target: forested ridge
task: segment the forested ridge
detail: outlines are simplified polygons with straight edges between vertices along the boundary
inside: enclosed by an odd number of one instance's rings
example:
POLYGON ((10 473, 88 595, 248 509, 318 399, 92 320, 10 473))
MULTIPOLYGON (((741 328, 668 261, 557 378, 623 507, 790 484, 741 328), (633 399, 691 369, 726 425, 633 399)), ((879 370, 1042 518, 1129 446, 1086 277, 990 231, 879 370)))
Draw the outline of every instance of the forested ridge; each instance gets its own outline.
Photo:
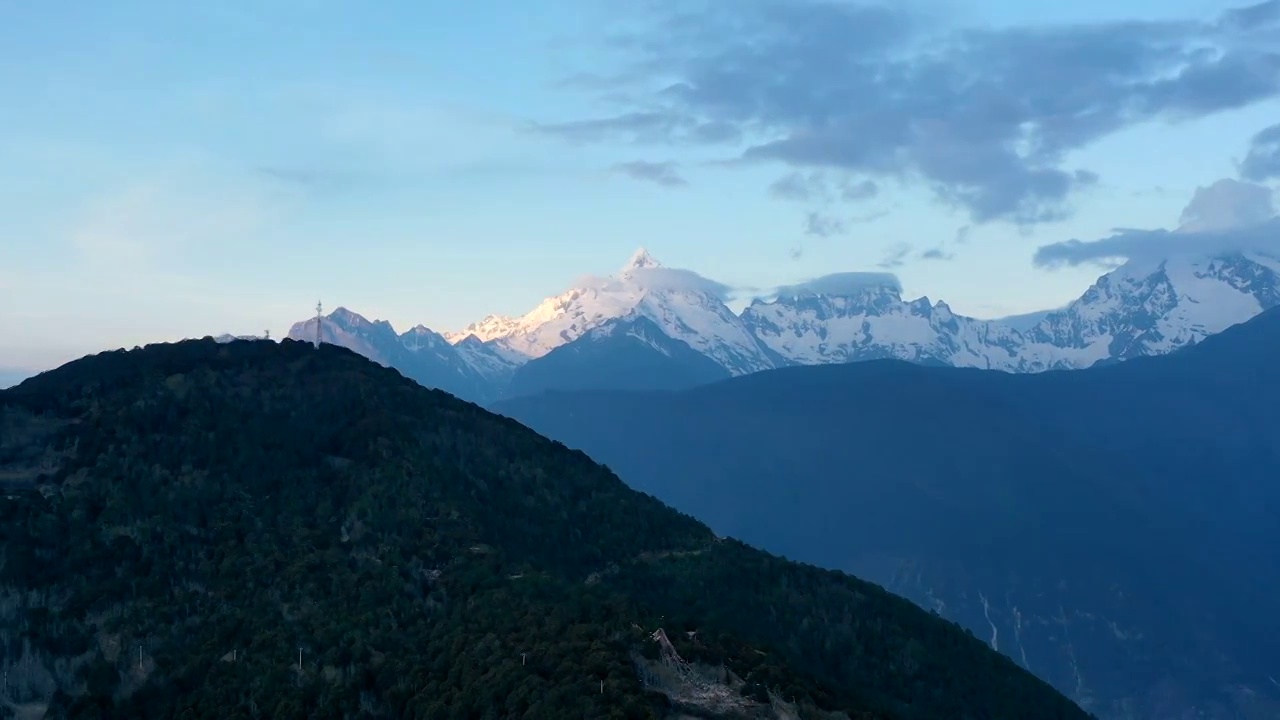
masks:
POLYGON ((0 393, 0 637, 6 681, 2 713, 52 717, 175 717, 664 718, 678 711, 704 717, 811 717, 981 719, 1086 717, 1062 696, 957 627, 873 586, 844 575, 790 563, 713 535, 704 525, 624 486, 610 471, 514 422, 411 381, 337 346, 204 340, 105 353, 77 361, 0 393))

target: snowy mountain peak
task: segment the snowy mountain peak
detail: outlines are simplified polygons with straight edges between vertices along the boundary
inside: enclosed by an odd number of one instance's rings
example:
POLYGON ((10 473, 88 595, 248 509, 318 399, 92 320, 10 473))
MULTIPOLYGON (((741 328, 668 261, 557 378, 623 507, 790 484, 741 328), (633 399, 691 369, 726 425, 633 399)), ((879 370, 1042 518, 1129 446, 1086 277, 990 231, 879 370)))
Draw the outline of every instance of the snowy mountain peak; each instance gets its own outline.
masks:
POLYGON ((620 272, 624 274, 634 270, 641 269, 660 268, 664 266, 654 258, 645 247, 641 247, 633 254, 626 264, 622 267, 620 272))
POLYGON ((1028 342, 1052 349, 1053 367, 1084 367, 1101 360, 1122 360, 1140 356, 1164 354, 1196 342, 1280 304, 1280 259, 1264 253, 1225 253, 1209 257, 1176 256, 1156 261, 1130 262, 1099 279, 1080 299, 1049 315, 1026 333, 1028 342))
POLYGON ((370 320, 362 315, 345 307, 338 307, 325 318, 331 322, 353 331, 362 328, 376 328, 381 332, 392 332, 390 323, 384 320, 370 320))
POLYGON ((475 336, 479 341, 484 342, 508 336, 517 330, 520 323, 518 319, 500 315, 488 315, 483 319, 469 325, 461 331, 444 333, 444 337, 451 343, 456 344, 469 337, 475 336))
POLYGON ((543 366, 561 368, 565 357, 619 358, 619 348, 635 353, 646 347, 669 359, 701 356, 730 376, 793 364, 839 363, 882 358, 1019 372, 1067 369, 1175 351, 1280 304, 1280 257, 1272 250, 1134 258, 1099 278, 1079 299, 1057 310, 989 322, 957 314, 944 302, 924 297, 905 299, 896 277, 888 273, 841 272, 778 288, 771 298, 755 300, 739 314, 725 305, 719 285, 690 271, 663 267, 642 247, 616 277, 587 277, 575 288, 547 298, 521 317, 491 315, 459 332, 441 336, 420 325, 399 336, 389 325, 339 307, 318 328, 313 317, 293 325, 290 338, 311 341, 320 329, 324 342, 343 345, 385 364, 404 364, 414 375, 479 395, 505 393, 514 374, 532 364, 565 346, 577 346, 543 366))
MULTIPOLYGON (((589 278, 581 286, 547 298, 526 314, 517 318, 491 316, 447 337, 457 348, 469 336, 474 336, 486 346, 486 352, 501 357, 508 367, 520 365, 580 339, 593 330, 616 319, 648 318, 672 339, 684 342, 735 374, 774 367, 776 361, 715 292, 708 290, 716 285, 688 271, 665 268, 644 248, 638 249, 617 276, 589 278)), ((480 346, 470 342, 471 349, 478 350, 480 346)))
POLYGON ((398 336, 400 340, 410 351, 417 352, 424 349, 433 349, 448 344, 444 337, 423 325, 419 324, 398 336))

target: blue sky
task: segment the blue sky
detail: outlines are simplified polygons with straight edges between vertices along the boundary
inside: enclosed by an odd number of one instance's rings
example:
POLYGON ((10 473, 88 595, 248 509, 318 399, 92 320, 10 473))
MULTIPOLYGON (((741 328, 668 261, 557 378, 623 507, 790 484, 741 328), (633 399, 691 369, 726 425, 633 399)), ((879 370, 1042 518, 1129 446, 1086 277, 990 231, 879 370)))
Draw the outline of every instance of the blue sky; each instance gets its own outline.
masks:
POLYGON ((909 295, 945 299, 958 312, 989 318, 1061 305, 1079 295, 1103 270, 1091 262, 1048 268, 1032 263, 1043 245, 1104 238, 1115 228, 1173 228, 1197 187, 1239 176, 1274 188, 1280 152, 1263 132, 1280 118, 1280 0, 1253 5, 1202 0, 1081 1, 1049 4, 986 0, 898 3, 876 10, 839 1, 689 0, 423 3, 292 0, 174 3, 155 0, 0 2, 0 324, 0 369, 40 369, 101 349, 221 332, 281 334, 320 298, 405 327, 420 322, 444 332, 491 313, 519 314, 584 274, 609 273, 642 244, 667 265, 689 268, 735 287, 768 288, 847 270, 893 271, 909 295))

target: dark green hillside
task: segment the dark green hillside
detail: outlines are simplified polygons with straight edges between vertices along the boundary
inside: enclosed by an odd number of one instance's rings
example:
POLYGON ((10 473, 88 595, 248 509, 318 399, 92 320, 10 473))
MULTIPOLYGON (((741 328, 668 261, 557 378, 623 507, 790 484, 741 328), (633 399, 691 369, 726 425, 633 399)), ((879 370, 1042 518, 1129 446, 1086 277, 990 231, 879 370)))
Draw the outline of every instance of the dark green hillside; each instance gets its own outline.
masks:
POLYGON ((876 587, 842 575, 792 564, 713 536, 705 526, 631 490, 584 455, 340 348, 294 343, 191 341, 85 358, 0 393, 0 647, 7 684, 0 710, 23 717, 240 718, 664 718, 675 710, 699 717, 784 717, 786 701, 804 718, 832 717, 973 719, 1085 717, 1062 696, 961 630, 876 587))

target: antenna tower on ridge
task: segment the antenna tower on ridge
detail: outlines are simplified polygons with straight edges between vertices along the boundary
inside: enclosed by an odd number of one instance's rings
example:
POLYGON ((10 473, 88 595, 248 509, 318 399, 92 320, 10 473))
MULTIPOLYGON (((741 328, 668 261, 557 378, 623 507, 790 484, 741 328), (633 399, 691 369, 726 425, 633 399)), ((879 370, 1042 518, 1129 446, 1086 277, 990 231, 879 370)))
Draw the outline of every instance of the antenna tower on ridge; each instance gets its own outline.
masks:
POLYGON ((319 347, 322 341, 322 324, 323 320, 322 313, 322 303, 317 300, 316 311, 317 312, 316 319, 316 324, 315 347, 319 347))

